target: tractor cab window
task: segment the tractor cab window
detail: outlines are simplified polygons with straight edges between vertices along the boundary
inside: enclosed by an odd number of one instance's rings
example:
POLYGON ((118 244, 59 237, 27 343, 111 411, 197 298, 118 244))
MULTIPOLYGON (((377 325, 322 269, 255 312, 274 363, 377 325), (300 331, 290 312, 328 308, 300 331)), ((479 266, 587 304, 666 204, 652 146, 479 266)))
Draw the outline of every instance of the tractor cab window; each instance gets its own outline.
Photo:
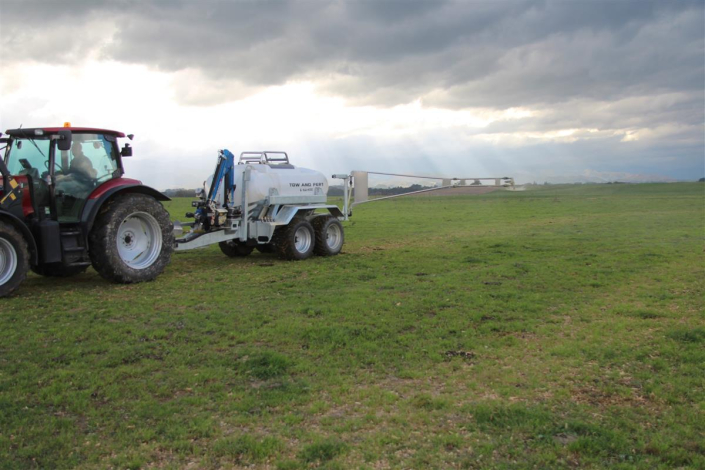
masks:
POLYGON ((28 174, 34 177, 39 177, 44 173, 48 173, 50 140, 45 138, 43 139, 18 139, 13 142, 13 147, 6 162, 5 162, 11 175, 23 175, 28 174))
POLYGON ((84 205, 89 195, 98 185, 115 177, 118 169, 116 148, 111 140, 100 134, 87 134, 73 133, 71 150, 65 151, 56 150, 54 172, 56 183, 55 193, 58 217, 60 221, 78 221, 84 205))

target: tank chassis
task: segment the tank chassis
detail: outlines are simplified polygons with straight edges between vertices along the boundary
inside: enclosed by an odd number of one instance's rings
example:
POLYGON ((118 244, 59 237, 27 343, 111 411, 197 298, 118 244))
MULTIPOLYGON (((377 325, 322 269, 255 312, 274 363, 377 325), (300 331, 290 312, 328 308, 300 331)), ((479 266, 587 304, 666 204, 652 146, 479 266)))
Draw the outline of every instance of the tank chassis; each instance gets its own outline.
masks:
POLYGON ((229 256, 246 256, 256 248, 263 252, 277 251, 281 258, 297 260, 307 258, 313 254, 326 255, 335 255, 340 252, 343 242, 343 228, 339 221, 344 219, 344 213, 335 205, 327 204, 327 181, 323 175, 312 170, 294 167, 285 152, 243 152, 236 164, 234 154, 227 150, 219 150, 217 163, 214 173, 195 194, 200 198, 192 203, 196 211, 185 214, 194 222, 184 223, 174 222, 174 251, 184 251, 218 243, 222 251, 229 256), (192 229, 184 235, 184 226, 192 229))

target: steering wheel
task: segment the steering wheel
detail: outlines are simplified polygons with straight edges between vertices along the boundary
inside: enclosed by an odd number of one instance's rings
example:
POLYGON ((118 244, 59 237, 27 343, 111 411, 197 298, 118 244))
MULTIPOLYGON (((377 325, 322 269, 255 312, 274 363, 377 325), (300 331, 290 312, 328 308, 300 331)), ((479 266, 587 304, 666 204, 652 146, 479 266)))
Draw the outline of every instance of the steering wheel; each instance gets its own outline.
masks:
POLYGON ((25 170, 30 170, 34 168, 32 166, 27 159, 21 158, 23 159, 19 159, 19 161, 22 166, 25 170))

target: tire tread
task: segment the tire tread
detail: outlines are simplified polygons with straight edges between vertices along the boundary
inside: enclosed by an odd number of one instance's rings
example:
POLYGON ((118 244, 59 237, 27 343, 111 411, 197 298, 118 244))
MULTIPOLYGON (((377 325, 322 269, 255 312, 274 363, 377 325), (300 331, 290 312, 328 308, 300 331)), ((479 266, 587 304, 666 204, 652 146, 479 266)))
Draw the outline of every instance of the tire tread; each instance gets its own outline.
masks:
POLYGON ((149 196, 137 193, 129 193, 110 200, 101 207, 89 236, 89 252, 92 264, 95 270, 105 279, 112 282, 125 284, 149 281, 154 279, 161 274, 170 260, 173 250, 173 226, 169 218, 169 214, 157 200, 149 196), (126 265, 121 259, 117 249, 116 236, 119 225, 128 215, 135 212, 146 212, 155 217, 160 226, 162 233, 162 250, 156 261, 149 267, 137 270, 126 265))
POLYGON ((17 262, 18 266, 14 274, 7 283, 0 285, 0 297, 5 297, 15 292, 26 278, 30 263, 30 256, 27 242, 22 234, 11 224, 0 220, 0 237, 10 241, 14 248, 18 259, 17 262))
POLYGON ((316 238, 314 249, 315 254, 321 256, 334 256, 339 254, 344 243, 344 233, 343 228, 338 219, 330 215, 322 215, 313 219, 312 224, 316 238), (327 229, 330 224, 336 224, 340 226, 342 240, 339 249, 335 250, 331 250, 327 243, 327 239, 326 235, 327 229))
POLYGON ((272 239, 272 243, 274 250, 281 259, 288 260, 301 260, 309 258, 313 253, 316 244, 315 237, 315 231, 309 222, 305 218, 295 217, 288 225, 277 228, 272 239), (305 254, 298 252, 295 247, 295 233, 302 224, 307 224, 312 233, 312 241, 313 247, 305 254))

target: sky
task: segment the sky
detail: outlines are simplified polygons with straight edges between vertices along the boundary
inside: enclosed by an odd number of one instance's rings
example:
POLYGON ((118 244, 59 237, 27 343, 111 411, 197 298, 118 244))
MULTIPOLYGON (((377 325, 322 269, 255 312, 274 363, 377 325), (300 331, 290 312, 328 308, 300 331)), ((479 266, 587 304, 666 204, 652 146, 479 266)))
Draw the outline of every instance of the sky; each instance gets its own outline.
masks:
POLYGON ((125 160, 128 175, 160 189, 198 186, 213 171, 218 151, 287 150, 292 163, 329 174, 359 170, 466 178, 512 176, 519 182, 571 180, 697 180, 705 175, 705 1, 592 0, 534 1, 380 1, 42 0, 0 0, 0 47, 3 53, 0 80, 0 128, 56 126, 68 121, 75 126, 107 128, 135 134, 133 158, 125 160))

